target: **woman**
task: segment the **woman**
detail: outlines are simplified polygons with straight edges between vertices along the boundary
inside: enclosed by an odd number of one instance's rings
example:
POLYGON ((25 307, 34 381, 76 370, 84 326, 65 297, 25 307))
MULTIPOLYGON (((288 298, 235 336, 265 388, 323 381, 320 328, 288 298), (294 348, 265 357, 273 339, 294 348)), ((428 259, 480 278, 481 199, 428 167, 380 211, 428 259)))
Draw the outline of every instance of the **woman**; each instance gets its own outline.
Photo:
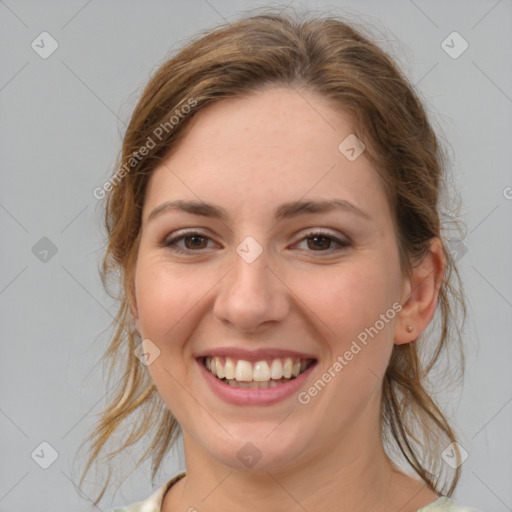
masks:
POLYGON ((441 234, 439 203, 443 180, 442 152, 419 99, 389 56, 351 26, 333 17, 299 21, 287 15, 261 14, 221 27, 194 41, 158 69, 146 87, 129 123, 117 172, 97 193, 105 196, 108 245, 103 268, 104 283, 114 272, 120 278, 122 292, 116 332, 106 353, 112 369, 119 361, 125 370, 92 436, 93 446, 85 473, 114 432, 129 432, 114 455, 153 433, 150 445, 139 461, 152 457, 154 475, 180 432, 183 437, 186 471, 171 479, 147 499, 120 511, 316 510, 367 511, 468 510, 449 499, 459 478, 461 456, 452 428, 426 389, 425 378, 451 341, 461 341, 452 325, 457 307, 464 310, 455 264, 441 234), (440 327, 425 334, 436 312, 440 327), (140 414, 139 423, 130 422, 133 413, 140 414))

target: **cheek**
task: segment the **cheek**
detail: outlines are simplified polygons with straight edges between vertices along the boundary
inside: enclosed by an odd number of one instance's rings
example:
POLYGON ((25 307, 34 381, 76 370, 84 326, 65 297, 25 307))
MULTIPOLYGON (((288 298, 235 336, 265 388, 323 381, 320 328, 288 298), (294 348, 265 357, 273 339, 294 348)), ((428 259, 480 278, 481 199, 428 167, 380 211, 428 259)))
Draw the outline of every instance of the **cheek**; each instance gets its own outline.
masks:
POLYGON ((356 337, 364 328, 371 326, 379 319, 381 314, 385 314, 399 297, 399 289, 395 270, 391 268, 386 268, 376 259, 372 261, 367 258, 336 267, 319 269, 316 273, 309 273, 295 280, 294 290, 315 315, 325 326, 325 331, 329 337, 339 339, 341 343, 346 343, 347 339, 356 337))
POLYGON ((183 419, 182 414, 191 406, 188 394, 183 392, 183 385, 188 386, 186 368, 184 363, 187 347, 186 340, 194 328, 195 315, 201 306, 201 300, 205 295, 207 286, 204 279, 200 279, 188 268, 179 271, 172 269, 169 264, 154 257, 143 255, 137 262, 135 276, 135 284, 138 313, 138 329, 143 339, 148 339, 158 347, 159 355, 147 368, 162 400, 180 423, 183 419))
POLYGON ((360 399, 363 403, 377 388, 381 376, 385 373, 393 346, 393 336, 396 311, 393 307, 399 298, 397 269, 389 265, 390 259, 368 257, 327 272, 317 274, 317 280, 304 280, 304 290, 310 290, 307 304, 319 319, 317 326, 323 338, 329 355, 325 363, 324 371, 343 375, 332 388, 337 390, 336 395, 342 397, 348 407, 357 407, 360 399), (351 392, 354 388, 359 389, 359 399, 351 392), (332 367, 338 360, 338 367, 332 367), (388 265, 384 265, 382 261, 387 261, 388 265))
POLYGON ((211 287, 203 272, 201 277, 189 267, 181 270, 172 269, 169 265, 151 258, 142 258, 137 265, 135 277, 136 296, 141 334, 149 337, 153 336, 158 340, 164 341, 168 336, 169 332, 184 321, 188 312, 200 306, 200 302, 211 287))

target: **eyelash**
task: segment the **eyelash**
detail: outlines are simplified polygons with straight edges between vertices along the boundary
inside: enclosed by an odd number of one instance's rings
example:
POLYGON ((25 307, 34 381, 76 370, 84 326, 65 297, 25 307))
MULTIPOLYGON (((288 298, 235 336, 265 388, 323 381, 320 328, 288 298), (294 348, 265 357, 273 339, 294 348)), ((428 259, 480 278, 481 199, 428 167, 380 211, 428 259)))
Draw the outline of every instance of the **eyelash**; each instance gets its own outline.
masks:
MULTIPOLYGON (((191 249, 183 249, 177 246, 175 243, 189 237, 198 236, 205 239, 210 239, 210 237, 203 233, 195 231, 189 231, 191 232, 186 232, 174 238, 163 241, 161 245, 177 253, 185 254, 189 254, 194 252, 198 253, 206 249, 193 250, 191 249)), ((340 247, 336 249, 328 249, 324 251, 307 251, 312 252, 328 253, 341 251, 350 246, 351 244, 347 241, 338 239, 331 234, 318 229, 305 234, 299 242, 318 236, 328 239, 337 243, 340 247)))

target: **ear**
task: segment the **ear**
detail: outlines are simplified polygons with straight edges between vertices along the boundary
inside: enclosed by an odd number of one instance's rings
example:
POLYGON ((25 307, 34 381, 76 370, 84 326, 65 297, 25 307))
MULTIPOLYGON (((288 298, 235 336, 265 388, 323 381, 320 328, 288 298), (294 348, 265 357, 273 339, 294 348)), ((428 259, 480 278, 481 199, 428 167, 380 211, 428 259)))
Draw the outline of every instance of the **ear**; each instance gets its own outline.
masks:
POLYGON ((401 300, 402 308, 395 324, 394 340, 396 344, 404 344, 415 340, 425 329, 433 318, 445 269, 445 262, 442 244, 438 237, 431 240, 429 251, 422 261, 414 267, 412 275, 404 279, 401 300))

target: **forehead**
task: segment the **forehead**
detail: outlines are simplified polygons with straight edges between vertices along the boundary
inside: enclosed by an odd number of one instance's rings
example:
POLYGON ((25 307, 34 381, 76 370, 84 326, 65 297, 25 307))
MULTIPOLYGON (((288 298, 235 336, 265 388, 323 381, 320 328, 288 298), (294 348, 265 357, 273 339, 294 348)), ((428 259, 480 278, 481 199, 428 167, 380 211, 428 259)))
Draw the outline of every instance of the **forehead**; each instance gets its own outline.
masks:
POLYGON ((363 154, 351 162, 339 149, 340 143, 354 132, 349 116, 334 108, 326 99, 312 92, 274 86, 244 97, 223 100, 208 106, 195 115, 187 127, 186 133, 169 158, 156 169, 149 183, 144 209, 146 219, 150 209, 165 201, 186 198, 220 204, 228 208, 252 210, 254 214, 263 212, 259 208, 273 209, 276 203, 301 199, 346 199, 365 209, 386 209, 384 194, 377 174, 363 154))
POLYGON ((187 128, 187 143, 180 145, 175 153, 185 152, 191 147, 197 148, 197 157, 202 157, 202 149, 214 155, 229 159, 230 154, 237 159, 242 151, 265 160, 266 155, 272 156, 278 151, 281 155, 288 151, 288 159, 299 159, 305 156, 318 160, 320 156, 318 151, 321 147, 332 157, 338 158, 339 154, 338 146, 343 136, 352 133, 351 122, 348 115, 334 110, 326 98, 309 91, 273 86, 268 86, 263 89, 244 96, 222 100, 208 106, 197 114, 187 128))

